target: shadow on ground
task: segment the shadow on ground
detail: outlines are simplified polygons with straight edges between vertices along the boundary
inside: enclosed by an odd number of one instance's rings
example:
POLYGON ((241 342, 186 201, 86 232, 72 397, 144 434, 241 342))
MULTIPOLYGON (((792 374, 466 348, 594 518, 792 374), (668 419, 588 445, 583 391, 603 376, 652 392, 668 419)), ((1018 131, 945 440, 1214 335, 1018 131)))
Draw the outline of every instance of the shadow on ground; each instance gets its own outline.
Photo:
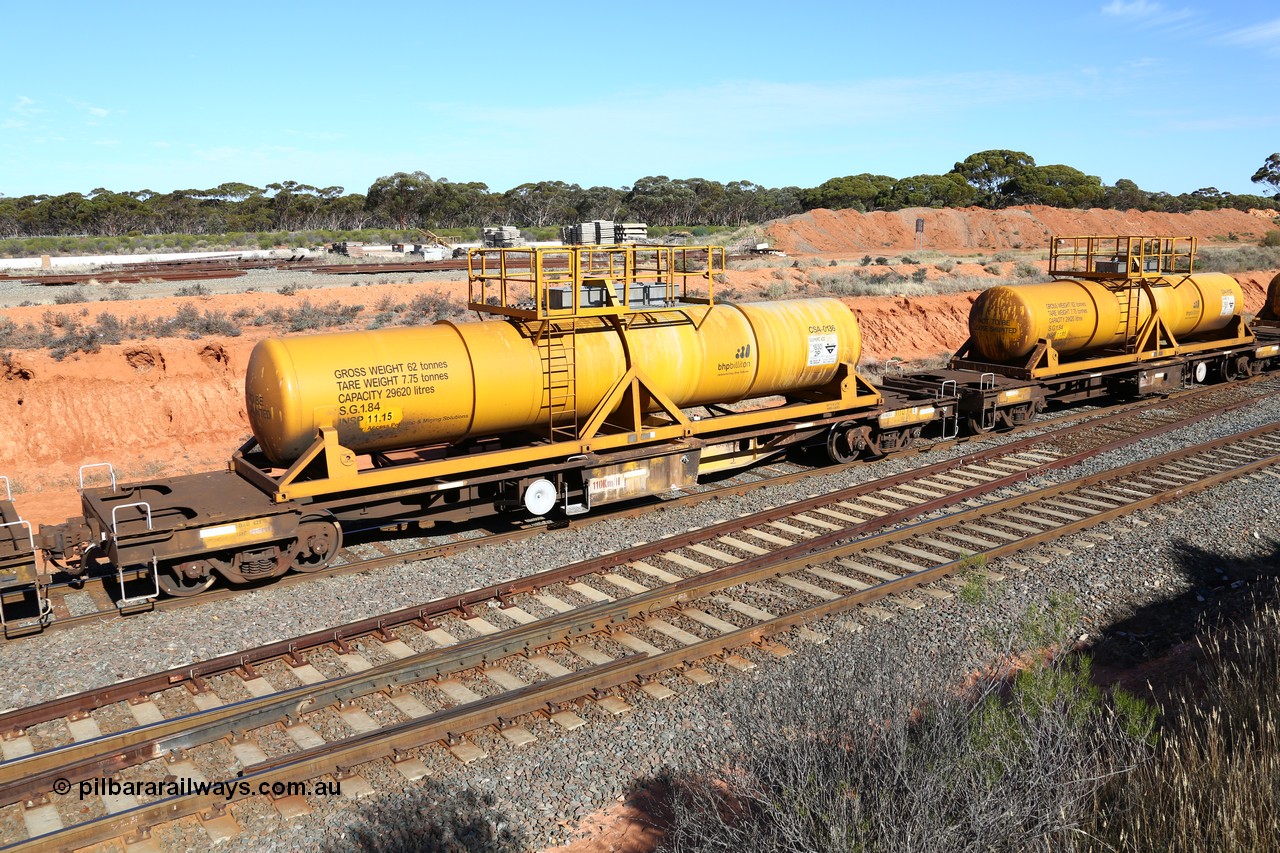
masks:
POLYGON ((1256 557, 1226 557, 1182 540, 1174 544, 1176 556, 1171 568, 1185 580, 1185 590, 1140 607, 1107 625, 1091 640, 1087 650, 1095 662, 1095 672, 1108 681, 1151 681, 1157 696, 1164 695, 1191 674, 1201 659, 1195 641, 1235 623, 1248 630, 1264 607, 1280 598, 1280 542, 1270 543, 1268 552, 1256 557), (1143 668, 1167 656, 1176 657, 1178 663, 1163 672, 1146 672, 1143 668))

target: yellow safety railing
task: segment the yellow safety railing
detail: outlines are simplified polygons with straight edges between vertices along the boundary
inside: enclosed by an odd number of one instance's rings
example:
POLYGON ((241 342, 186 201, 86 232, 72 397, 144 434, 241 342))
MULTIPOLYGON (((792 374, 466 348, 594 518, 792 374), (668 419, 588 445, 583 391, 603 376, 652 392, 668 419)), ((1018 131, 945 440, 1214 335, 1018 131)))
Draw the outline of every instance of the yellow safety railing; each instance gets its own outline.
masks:
POLYGON ((1077 236, 1052 238, 1049 268, 1050 276, 1115 281, 1131 281, 1189 274, 1193 271, 1197 240, 1193 237, 1138 236, 1077 236))
POLYGON ((468 254, 468 307, 472 310, 528 320, 617 315, 635 311, 654 312, 674 309, 693 301, 711 303, 715 278, 725 270, 724 247, 692 246, 613 245, 609 246, 553 246, 471 249, 468 254))

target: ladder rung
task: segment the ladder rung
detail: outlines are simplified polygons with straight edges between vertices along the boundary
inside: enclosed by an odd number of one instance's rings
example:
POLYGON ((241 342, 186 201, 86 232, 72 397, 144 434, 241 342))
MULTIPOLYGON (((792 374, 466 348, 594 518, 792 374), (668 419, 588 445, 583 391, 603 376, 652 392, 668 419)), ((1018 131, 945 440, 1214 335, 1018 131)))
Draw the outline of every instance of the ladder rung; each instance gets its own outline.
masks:
POLYGON ((576 326, 571 327, 557 336, 545 338, 545 349, 542 355, 545 379, 544 402, 549 414, 549 435, 552 440, 562 439, 573 440, 578 434, 576 395, 576 326))

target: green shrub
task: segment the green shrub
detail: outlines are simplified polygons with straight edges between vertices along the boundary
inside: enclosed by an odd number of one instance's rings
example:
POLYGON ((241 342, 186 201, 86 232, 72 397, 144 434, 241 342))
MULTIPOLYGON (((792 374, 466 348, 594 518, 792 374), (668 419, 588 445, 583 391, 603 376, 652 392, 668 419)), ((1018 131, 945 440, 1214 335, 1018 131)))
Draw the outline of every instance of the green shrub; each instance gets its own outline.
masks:
POLYGON ((57 327, 62 331, 58 333, 51 333, 46 344, 52 357, 59 362, 68 356, 78 352, 95 353, 101 349, 101 342, 93 329, 81 327, 77 321, 73 320, 57 327))
POLYGON ((87 297, 82 287, 76 287, 69 291, 63 291, 55 294, 53 303, 61 305, 82 303, 87 301, 87 297))
POLYGON ((95 327, 91 330, 98 342, 102 344, 119 344, 124 340, 128 332, 126 325, 117 317, 113 314, 104 312, 99 314, 95 327))
POLYGON ((299 306, 288 311, 287 332, 297 332, 328 328, 344 325, 352 321, 364 308, 360 305, 343 305, 336 300, 322 306, 314 305, 309 300, 304 298, 299 306))
POLYGON ((1241 246, 1229 248, 1202 249, 1196 256, 1196 270, 1201 271, 1232 273, 1263 269, 1273 269, 1280 266, 1280 245, 1268 247, 1250 246, 1241 246))
POLYGON ((447 295, 439 291, 424 294, 420 294, 412 299, 408 306, 398 306, 407 313, 403 322, 407 325, 420 325, 451 317, 463 313, 462 308, 451 301, 447 295))

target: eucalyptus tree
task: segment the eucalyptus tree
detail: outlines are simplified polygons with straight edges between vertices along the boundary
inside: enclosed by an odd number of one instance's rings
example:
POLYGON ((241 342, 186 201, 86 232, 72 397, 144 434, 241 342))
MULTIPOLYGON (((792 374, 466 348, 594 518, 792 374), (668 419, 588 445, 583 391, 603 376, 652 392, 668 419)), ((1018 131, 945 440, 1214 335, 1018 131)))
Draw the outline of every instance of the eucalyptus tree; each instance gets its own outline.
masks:
POLYGON ((994 208, 1006 207, 1012 201, 1005 191, 1006 185, 1020 177, 1024 179, 1026 171, 1036 166, 1034 158, 1024 152, 1002 149, 976 152, 954 165, 952 172, 958 175, 980 192, 983 206, 994 208))
POLYGON ((365 207, 383 222, 401 229, 407 228, 411 222, 416 221, 421 207, 433 182, 429 175, 420 170, 411 173, 399 172, 376 179, 370 186, 366 194, 365 207))
POLYGON ((1106 197, 1099 177, 1088 175, 1072 167, 1061 165, 1045 165, 1019 169, 1003 184, 1000 191, 1007 203, 1044 205, 1065 208, 1089 208, 1097 206, 1106 197))
POLYGON ((800 200, 805 210, 820 208, 836 210, 841 209, 851 209, 864 212, 881 208, 887 201, 891 190, 896 181, 891 176, 865 173, 831 178, 816 187, 800 191, 800 200))
POLYGON ((897 180, 881 197, 880 202, 882 206, 893 209, 901 209, 911 207, 962 207, 974 204, 978 197, 978 191, 956 173, 941 175, 923 174, 897 180))
POLYGON ((1263 164, 1254 174, 1251 179, 1253 182, 1266 184, 1272 193, 1280 193, 1280 153, 1272 153, 1265 160, 1263 164))
POLYGON ((569 184, 562 181, 540 181, 524 183, 503 193, 504 210, 513 224, 534 227, 542 227, 569 222, 575 217, 577 200, 582 189, 576 184, 569 184))

